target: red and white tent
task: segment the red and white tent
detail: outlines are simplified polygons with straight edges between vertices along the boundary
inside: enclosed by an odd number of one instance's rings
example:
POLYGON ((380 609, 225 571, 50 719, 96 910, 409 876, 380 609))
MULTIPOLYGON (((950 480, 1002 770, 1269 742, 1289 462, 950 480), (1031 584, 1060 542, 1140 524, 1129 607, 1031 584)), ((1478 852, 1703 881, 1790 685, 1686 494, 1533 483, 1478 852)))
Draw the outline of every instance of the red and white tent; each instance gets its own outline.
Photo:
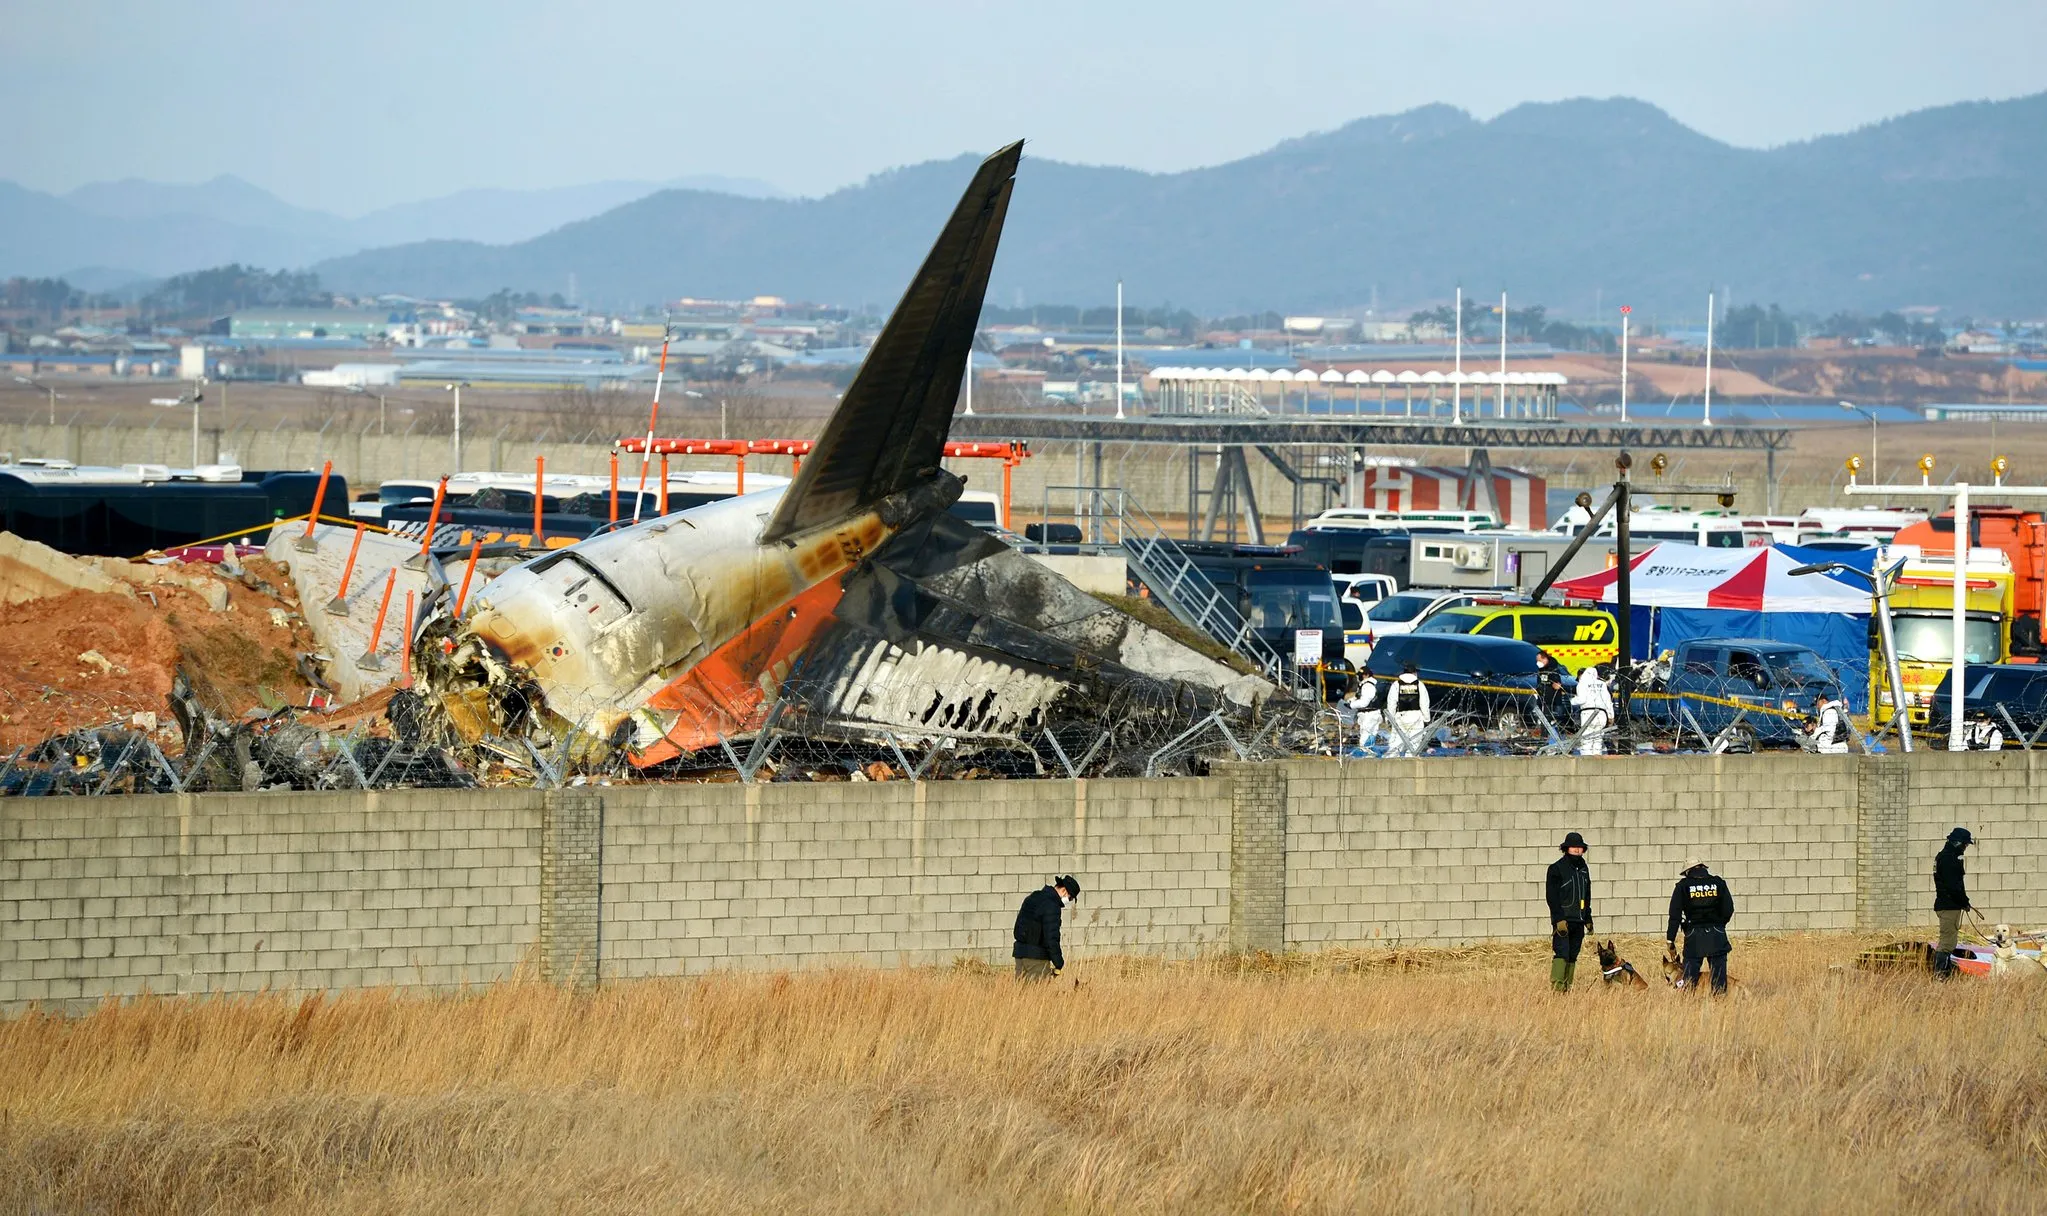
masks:
MULTIPOLYGON (((1802 563, 1775 545, 1768 548, 1714 548, 1662 542, 1631 560, 1631 603, 1639 607, 1717 609, 1757 612, 1803 612, 1869 614, 1871 599, 1869 591, 1823 575, 1792 576, 1790 571, 1802 563)), ((1555 584, 1553 589, 1570 601, 1607 603, 1616 600, 1617 568, 1555 584)))

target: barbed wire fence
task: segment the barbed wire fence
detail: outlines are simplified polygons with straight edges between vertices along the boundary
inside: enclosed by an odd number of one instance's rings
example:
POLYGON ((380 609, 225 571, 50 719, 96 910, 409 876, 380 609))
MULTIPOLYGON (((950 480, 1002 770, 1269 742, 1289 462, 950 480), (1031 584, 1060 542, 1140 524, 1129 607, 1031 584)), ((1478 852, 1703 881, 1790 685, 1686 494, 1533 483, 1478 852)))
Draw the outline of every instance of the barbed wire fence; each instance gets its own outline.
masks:
MULTIPOLYGON (((1001 780, 1201 774, 1215 761, 1322 756, 1354 761, 1403 756, 1744 753, 1771 750, 1874 753, 1899 750, 1898 724, 1871 722, 1867 668, 1844 663, 1797 675, 1666 670, 1639 665, 1624 719, 1574 703, 1570 689, 1539 689, 1532 678, 1428 679, 1430 711, 1418 718, 1354 706, 1349 694, 1313 703, 1274 696, 1254 706, 1240 706, 1172 681, 1131 674, 1063 673, 1063 692, 999 722, 1005 690, 983 677, 926 682, 912 690, 923 714, 867 715, 843 686, 793 672, 755 714, 734 722, 710 744, 643 768, 633 764, 633 725, 549 719, 542 707, 512 704, 481 729, 463 730, 420 689, 396 690, 381 713, 339 728, 323 725, 303 707, 279 704, 233 716, 224 698, 181 674, 164 708, 143 712, 125 700, 54 687, 42 690, 37 708, 62 697, 64 728, 0 752, 0 796, 72 796, 275 789, 316 790, 701 782, 1001 780), (1845 697, 1837 731, 1820 731, 1816 693, 1845 697)), ((2012 696, 1973 707, 1964 734, 1970 750, 2032 748, 2047 743, 2047 673, 2012 696)), ((1933 705, 1930 722, 1914 724, 1914 746, 1923 751, 1949 748, 1944 705, 1933 705)), ((28 716, 22 692, 0 690, 0 710, 16 721, 28 716)))

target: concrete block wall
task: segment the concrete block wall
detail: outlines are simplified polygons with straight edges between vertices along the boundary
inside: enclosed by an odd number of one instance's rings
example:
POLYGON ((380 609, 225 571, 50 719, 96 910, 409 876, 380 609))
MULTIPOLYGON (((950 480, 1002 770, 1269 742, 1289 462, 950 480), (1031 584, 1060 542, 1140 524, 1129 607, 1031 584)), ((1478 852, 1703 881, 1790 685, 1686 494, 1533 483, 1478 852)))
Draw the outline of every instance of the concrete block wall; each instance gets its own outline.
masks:
POLYGON ((266 988, 345 988, 382 984, 446 987, 508 976, 529 957, 535 940, 539 877, 539 794, 522 791, 470 790, 136 797, 0 799, 0 1008, 141 993, 249 992, 266 988))
POLYGON ((1204 779, 660 786, 0 800, 0 1010, 137 993, 247 992, 265 988, 446 987, 507 977, 527 965, 557 983, 745 968, 1005 962, 1017 902, 1053 875, 1072 871, 1085 887, 1065 933, 1074 956, 1523 940, 1545 934, 1542 876, 1567 830, 1588 836, 1601 933, 1660 934, 1679 861, 1696 852, 1732 883, 1740 933, 1930 924, 1932 858, 1950 827, 1968 825, 1982 841, 1968 856, 1972 895, 1988 915, 2032 928, 2047 923, 2047 803, 2032 754, 1921 754, 1910 757, 1805 756, 1489 758, 1222 765, 1204 779))
POLYGON ((1075 954, 1114 952, 1184 955, 1225 945, 1230 909, 1231 794, 1226 780, 1206 779, 670 786, 605 790, 602 928, 604 978, 699 972, 707 969, 943 963, 964 956, 1007 965, 1015 911, 1023 896, 1057 874, 1073 873, 1084 887, 1081 901, 1065 915, 1064 943, 1075 954))
POLYGON ((2040 784, 2047 779, 2040 752, 2009 751, 2000 753, 1927 753, 1913 756, 1907 768, 1909 819, 1903 885, 1910 924, 1932 924, 1932 862, 1951 829, 1966 826, 1978 840, 1964 855, 1970 899, 1990 923, 2005 922, 2031 929, 2047 928, 2047 789, 2040 784))
POLYGON ((1601 934, 1661 934, 1679 864, 1695 852, 1727 879, 1737 898, 1739 931, 1850 929, 1857 924, 1857 757, 1814 757, 1798 754, 1724 757, 1500 758, 1288 763, 1286 769, 1286 940, 1288 947, 1461 943, 1542 936, 1548 920, 1542 878, 1566 832, 1579 829, 1591 843, 1596 928, 1601 934))

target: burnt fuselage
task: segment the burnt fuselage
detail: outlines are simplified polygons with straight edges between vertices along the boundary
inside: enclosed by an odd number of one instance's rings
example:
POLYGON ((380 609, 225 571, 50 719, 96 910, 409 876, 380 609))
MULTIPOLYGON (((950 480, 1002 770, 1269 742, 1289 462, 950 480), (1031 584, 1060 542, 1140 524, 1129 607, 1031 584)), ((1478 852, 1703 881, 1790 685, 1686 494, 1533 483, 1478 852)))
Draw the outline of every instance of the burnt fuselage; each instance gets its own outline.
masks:
POLYGON ((634 752, 661 758, 749 727, 746 716, 782 675, 788 661, 836 606, 837 580, 908 523, 958 496, 958 479, 940 473, 924 486, 886 499, 835 523, 763 545, 758 537, 786 489, 780 488, 717 502, 608 533, 529 561, 488 583, 450 633, 453 650, 438 690, 444 697, 482 686, 537 688, 543 701, 538 717, 556 735, 571 729, 596 738, 616 738, 621 722, 634 720, 628 743, 634 752), (688 679, 711 659, 717 679, 692 696, 688 679))

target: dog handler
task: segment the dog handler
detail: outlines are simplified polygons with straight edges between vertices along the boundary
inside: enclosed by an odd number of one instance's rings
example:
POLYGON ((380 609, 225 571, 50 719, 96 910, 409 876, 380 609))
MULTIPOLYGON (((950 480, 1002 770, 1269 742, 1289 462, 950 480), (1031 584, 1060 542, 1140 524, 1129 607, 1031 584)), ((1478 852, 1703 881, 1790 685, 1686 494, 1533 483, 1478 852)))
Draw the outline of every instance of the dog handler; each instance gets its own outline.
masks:
POLYGON ((1065 966, 1060 936, 1062 910, 1080 894, 1080 883, 1069 875, 1056 878, 1053 884, 1033 892, 1022 901, 1015 923, 1013 954, 1016 978, 1033 981, 1049 979, 1065 966))
POLYGON ((1936 973, 1945 979, 1953 971, 1953 955, 1958 943, 1961 918, 1964 912, 1973 910, 1966 888, 1963 852, 1974 842, 1970 830, 1958 826, 1949 833, 1944 847, 1936 857, 1933 870, 1935 896, 1933 905, 1939 924, 1939 940, 1934 962, 1936 973))
POLYGON ((1552 926, 1553 957, 1551 979, 1553 991, 1568 992, 1574 978, 1575 966, 1585 936, 1592 928, 1589 868, 1585 860, 1586 842, 1578 831, 1570 831, 1560 846, 1561 855, 1547 868, 1546 895, 1552 926))
POLYGON ((1695 857, 1685 860, 1670 901, 1666 937, 1674 951, 1680 924, 1684 929, 1683 980, 1685 987, 1696 987, 1703 963, 1710 963, 1712 990, 1716 995, 1727 992, 1727 957, 1731 947, 1725 929, 1736 909, 1728 884, 1709 870, 1703 861, 1695 857))

